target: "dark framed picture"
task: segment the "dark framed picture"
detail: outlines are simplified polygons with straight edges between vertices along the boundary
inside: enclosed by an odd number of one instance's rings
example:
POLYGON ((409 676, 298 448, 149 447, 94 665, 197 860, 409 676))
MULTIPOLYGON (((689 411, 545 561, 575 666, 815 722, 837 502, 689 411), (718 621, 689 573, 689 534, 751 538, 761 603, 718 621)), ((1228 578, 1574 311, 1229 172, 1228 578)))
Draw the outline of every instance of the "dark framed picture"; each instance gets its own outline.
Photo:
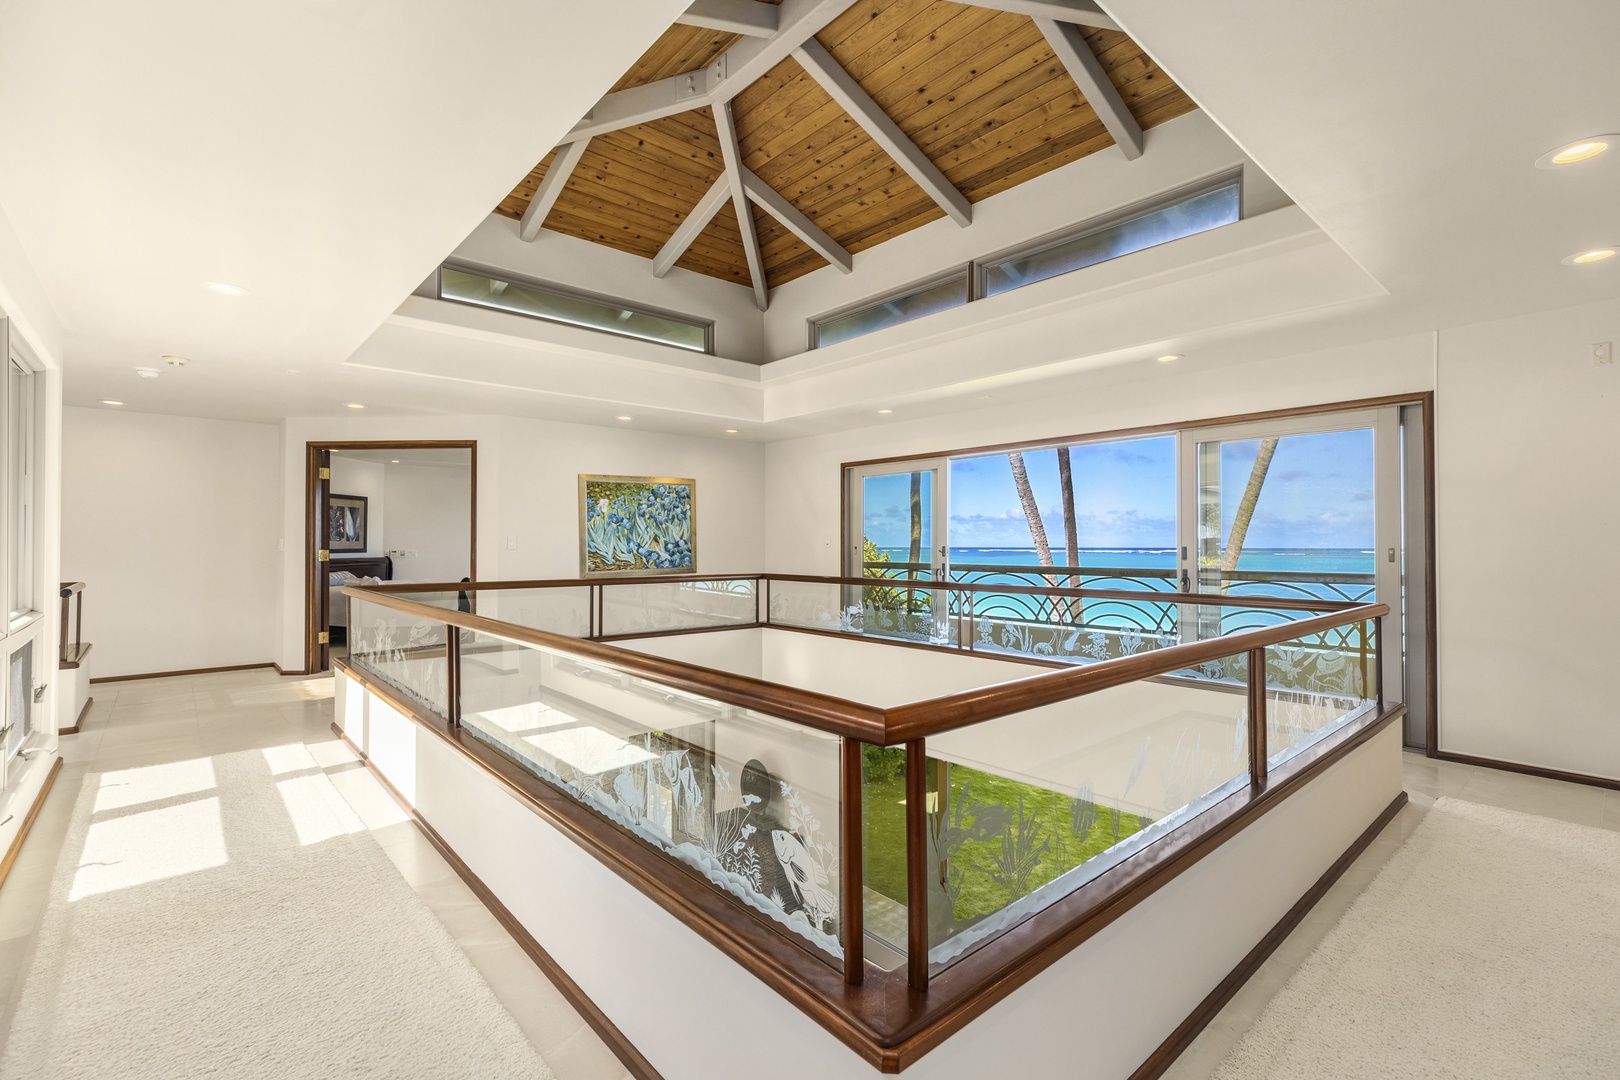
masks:
POLYGON ((368 497, 332 494, 329 498, 329 517, 330 523, 329 550, 333 552, 365 552, 367 545, 368 497))

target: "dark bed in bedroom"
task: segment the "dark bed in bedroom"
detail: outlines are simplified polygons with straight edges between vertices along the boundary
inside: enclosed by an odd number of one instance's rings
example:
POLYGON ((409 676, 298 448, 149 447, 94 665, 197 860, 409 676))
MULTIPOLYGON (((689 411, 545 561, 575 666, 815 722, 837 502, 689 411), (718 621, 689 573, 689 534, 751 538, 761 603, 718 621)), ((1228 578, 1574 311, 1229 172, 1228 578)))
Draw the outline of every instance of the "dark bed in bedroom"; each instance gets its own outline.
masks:
POLYGON ((346 644, 347 634, 347 598, 343 596, 340 590, 342 586, 333 579, 343 571, 353 575, 356 579, 373 578, 385 581, 392 580, 392 559, 387 556, 333 556, 328 563, 328 582, 330 593, 328 626, 331 644, 346 644))

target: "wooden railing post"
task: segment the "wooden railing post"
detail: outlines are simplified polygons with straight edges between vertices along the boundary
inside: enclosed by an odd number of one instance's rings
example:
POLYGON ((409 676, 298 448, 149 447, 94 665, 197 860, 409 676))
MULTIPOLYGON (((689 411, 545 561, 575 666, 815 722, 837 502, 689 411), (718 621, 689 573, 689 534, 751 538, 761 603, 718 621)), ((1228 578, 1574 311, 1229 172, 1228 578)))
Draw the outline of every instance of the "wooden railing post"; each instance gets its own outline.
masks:
POLYGON ((1382 712, 1384 705, 1384 676, 1383 653, 1384 638, 1383 629, 1383 616, 1377 616, 1373 621, 1375 628, 1375 653, 1373 659, 1376 676, 1376 698, 1379 711, 1382 712))
POLYGON ((462 717, 461 698, 461 629, 453 625, 446 625, 447 637, 447 697, 446 708, 449 725, 453 728, 460 726, 462 717))
POLYGON ((1247 657, 1248 697, 1248 736, 1250 747, 1250 764, 1251 786, 1256 789, 1264 788, 1267 782, 1267 736, 1266 651, 1262 646, 1249 650, 1247 657))
POLYGON ((841 925, 843 929, 844 980, 847 985, 858 985, 863 981, 864 957, 863 811, 862 804, 863 755, 861 742, 845 736, 841 738, 840 859, 841 863, 841 925))
POLYGON ((906 781, 906 839, 908 934, 908 982, 917 991, 927 990, 929 975, 929 936, 928 913, 926 749, 924 739, 914 739, 905 743, 906 781))

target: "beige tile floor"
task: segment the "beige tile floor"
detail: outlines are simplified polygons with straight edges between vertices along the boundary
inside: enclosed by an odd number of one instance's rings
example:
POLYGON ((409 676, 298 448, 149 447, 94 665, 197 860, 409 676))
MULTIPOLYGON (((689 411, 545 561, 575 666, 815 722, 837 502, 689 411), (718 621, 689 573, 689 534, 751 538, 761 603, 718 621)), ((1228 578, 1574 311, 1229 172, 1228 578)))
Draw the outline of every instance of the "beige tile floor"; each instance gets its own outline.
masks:
POLYGON ((51 876, 85 774, 299 742, 307 744, 340 791, 350 801, 402 875, 438 916, 560 1080, 622 1080, 628 1072, 343 744, 332 735, 331 678, 288 679, 265 669, 93 685, 94 703, 80 733, 60 740, 65 764, 0 894, 0 1032, 7 1031, 20 994, 51 876))
MULTIPOLYGON (((0 1031, 5 1031, 17 1001, 54 864, 84 774, 297 742, 307 743, 409 883, 439 917, 561 1080, 620 1080, 624 1068, 331 731, 331 679, 286 679, 264 670, 95 685, 95 703, 80 734, 62 738, 64 767, 0 895, 0 1031)), ((1194 1080, 1209 1076, 1273 996, 1410 833, 1437 797, 1448 796, 1620 831, 1620 793, 1406 755, 1403 769, 1410 802, 1169 1070, 1170 1080, 1194 1080)))
POLYGON ((1167 1080, 1200 1080, 1210 1076, 1261 1012, 1410 834, 1437 798, 1444 796, 1596 827, 1620 830, 1620 792, 1434 760, 1410 753, 1404 755, 1404 776, 1409 802, 1164 1075, 1167 1080))

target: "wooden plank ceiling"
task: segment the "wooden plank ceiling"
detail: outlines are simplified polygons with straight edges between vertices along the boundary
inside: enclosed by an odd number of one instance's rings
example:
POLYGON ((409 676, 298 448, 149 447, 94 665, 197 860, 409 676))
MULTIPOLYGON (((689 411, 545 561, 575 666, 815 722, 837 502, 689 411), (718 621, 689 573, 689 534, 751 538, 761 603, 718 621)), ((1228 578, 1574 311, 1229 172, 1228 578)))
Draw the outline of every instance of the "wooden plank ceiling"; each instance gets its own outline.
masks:
MULTIPOLYGON (((815 37, 962 194, 975 203, 1115 143, 1031 18, 942 0, 869 0, 851 7, 815 37)), ((744 164, 853 254, 942 217, 944 212, 791 56, 738 95, 731 105, 744 164)), ((543 223, 545 228, 651 259, 724 170, 713 114, 706 107, 596 136, 543 223)), ((1087 27, 1084 38, 1143 130, 1197 108, 1128 35, 1087 27)), ((619 90, 706 68, 739 39, 733 34, 676 24, 613 87, 619 90)), ((736 215, 727 204, 675 265, 746 286, 750 278, 736 215)), ((825 260, 756 206, 752 210, 769 288, 778 286, 827 264, 825 260)), ((554 150, 495 209, 500 214, 519 219, 554 157, 554 150)))

